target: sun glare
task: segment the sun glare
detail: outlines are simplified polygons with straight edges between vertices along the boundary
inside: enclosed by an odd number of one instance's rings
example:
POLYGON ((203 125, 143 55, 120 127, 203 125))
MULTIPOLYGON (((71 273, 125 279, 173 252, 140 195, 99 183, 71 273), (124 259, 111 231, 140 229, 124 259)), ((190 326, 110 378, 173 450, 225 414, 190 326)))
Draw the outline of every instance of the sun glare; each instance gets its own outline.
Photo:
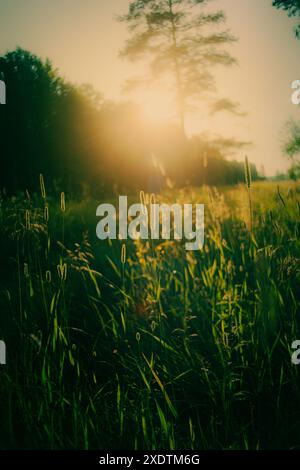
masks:
POLYGON ((158 123, 157 122, 161 123, 172 119, 176 119, 176 108, 172 98, 172 94, 165 90, 156 89, 152 89, 137 91, 134 97, 141 107, 144 113, 146 119, 152 122, 158 123))

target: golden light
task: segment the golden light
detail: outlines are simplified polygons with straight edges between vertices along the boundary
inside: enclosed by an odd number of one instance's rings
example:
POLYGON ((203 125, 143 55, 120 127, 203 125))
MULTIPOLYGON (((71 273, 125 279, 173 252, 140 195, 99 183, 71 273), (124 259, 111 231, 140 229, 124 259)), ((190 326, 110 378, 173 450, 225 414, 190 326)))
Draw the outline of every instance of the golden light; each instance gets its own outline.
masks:
POLYGON ((176 119, 176 106, 175 106, 172 93, 165 89, 151 87, 147 91, 146 89, 135 91, 134 95, 134 99, 141 107, 147 120, 153 123, 162 123, 169 120, 176 119))

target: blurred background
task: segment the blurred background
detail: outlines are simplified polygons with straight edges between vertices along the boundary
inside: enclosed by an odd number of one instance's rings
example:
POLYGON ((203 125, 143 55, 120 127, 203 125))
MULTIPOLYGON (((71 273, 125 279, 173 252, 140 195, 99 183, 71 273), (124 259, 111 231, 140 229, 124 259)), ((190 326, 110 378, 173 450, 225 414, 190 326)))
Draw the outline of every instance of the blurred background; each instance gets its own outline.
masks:
POLYGON ((39 174, 43 173, 49 186, 81 192, 90 190, 100 193, 143 188, 152 192, 167 187, 208 184, 234 184, 244 179, 243 161, 246 153, 252 163, 252 178, 282 177, 291 166, 284 147, 289 132, 297 136, 297 127, 290 128, 298 116, 298 108, 291 103, 291 82, 297 79, 299 46, 291 29, 295 21, 273 7, 271 1, 251 0, 214 0, 197 7, 191 2, 174 2, 176 35, 174 47, 171 35, 165 34, 171 23, 163 2, 149 2, 160 8, 152 19, 140 16, 134 29, 130 30, 137 18, 126 16, 130 2, 125 0, 99 1, 74 1, 0 0, 0 77, 7 85, 7 105, 0 108, 1 166, 0 186, 8 192, 36 189, 39 174), (199 7, 202 20, 196 20, 199 7), (150 30, 152 35, 146 38, 145 33, 150 30))

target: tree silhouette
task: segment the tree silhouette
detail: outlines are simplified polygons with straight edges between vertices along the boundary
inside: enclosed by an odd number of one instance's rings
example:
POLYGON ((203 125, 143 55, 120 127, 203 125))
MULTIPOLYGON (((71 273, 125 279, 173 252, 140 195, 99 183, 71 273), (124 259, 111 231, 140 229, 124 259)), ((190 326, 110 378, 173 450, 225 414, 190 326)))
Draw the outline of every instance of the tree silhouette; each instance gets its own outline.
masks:
MULTIPOLYGON (((292 166, 289 170, 288 174, 291 179, 297 178, 299 176, 300 168, 299 156, 300 152, 300 125, 291 118, 286 124, 286 129, 287 137, 283 145, 283 150, 286 155, 290 158, 292 162, 292 166)), ((279 9, 282 9, 287 12, 289 17, 298 17, 300 20, 300 0, 273 0, 272 5, 279 9)), ((300 39, 300 22, 295 28, 295 34, 298 39, 300 39)))
MULTIPOLYGON (((273 0, 273 4, 276 8, 281 9, 280 8, 286 11, 287 11, 288 15, 292 17, 300 17, 300 1, 298 0, 273 0)), ((297 38, 300 38, 300 23, 295 29, 295 33, 297 38)))
POLYGON ((14 190, 20 187, 24 183, 31 187, 36 167, 47 159, 48 152, 44 152, 47 139, 47 131, 53 116, 53 103, 56 91, 61 84, 49 61, 43 63, 36 55, 19 48, 0 58, 0 78, 4 80, 7 90, 6 105, 0 108, 0 125, 1 147, 2 154, 1 159, 1 171, 0 178, 1 186, 14 190))
MULTIPOLYGON (((204 0, 138 0, 130 2, 128 14, 119 17, 120 21, 127 23, 131 34, 130 38, 121 52, 121 56, 126 57, 133 61, 150 57, 150 65, 151 75, 140 82, 148 84, 152 81, 168 76, 172 78, 176 99, 179 122, 183 133, 185 126, 185 115, 191 100, 208 91, 214 91, 215 87, 214 80, 211 70, 212 65, 234 65, 235 60, 223 47, 236 39, 227 31, 217 29, 211 33, 211 28, 221 25, 226 20, 223 11, 205 12, 204 7, 208 2, 204 0)), ((137 84, 141 80, 134 80, 131 84, 137 84)))
POLYGON ((89 88, 78 89, 64 80, 52 66, 49 60, 44 61, 29 51, 18 48, 0 57, 0 77, 6 84, 7 104, 0 107, 0 135, 1 147, 0 188, 5 187, 7 191, 12 192, 21 189, 36 189, 40 173, 44 173, 46 178, 52 182, 62 180, 65 188, 67 184, 73 187, 80 181, 88 178, 91 173, 95 174, 100 158, 98 152, 99 145, 97 124, 99 117, 98 105, 99 97, 89 88))
MULTIPOLYGON (((43 172, 48 194, 59 189, 80 195, 83 190, 102 195, 144 188, 152 192, 163 188, 168 180, 177 187, 193 184, 198 185, 203 183, 203 170, 205 165, 206 184, 230 184, 243 180, 243 165, 228 161, 223 157, 232 155, 234 151, 242 148, 244 144, 231 139, 217 139, 209 143, 206 138, 190 139, 186 138, 177 124, 170 122, 150 125, 143 119, 140 107, 131 102, 119 103, 108 102, 89 85, 77 87, 63 79, 48 60, 44 61, 28 51, 19 48, 0 57, 0 79, 5 81, 7 96, 7 104, 0 107, 0 136, 1 148, 0 171, 0 192, 4 187, 9 195, 21 190, 37 191, 39 187, 39 174, 43 172)), ((229 103, 220 103, 218 110, 224 109, 229 103)))

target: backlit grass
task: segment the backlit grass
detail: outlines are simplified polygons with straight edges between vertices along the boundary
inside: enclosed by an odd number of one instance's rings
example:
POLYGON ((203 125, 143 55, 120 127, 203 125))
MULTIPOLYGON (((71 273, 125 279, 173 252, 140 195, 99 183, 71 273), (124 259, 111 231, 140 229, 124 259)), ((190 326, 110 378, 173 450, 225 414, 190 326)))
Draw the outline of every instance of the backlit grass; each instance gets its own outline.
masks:
MULTIPOLYGON (((7 366, 0 366, 0 448, 26 448, 233 449, 300 448, 300 394, 299 369, 291 363, 291 343, 300 338, 299 305, 300 297, 299 188, 293 183, 257 183, 235 187, 171 190, 157 197, 159 201, 205 203, 205 243, 203 251, 187 252, 182 241, 125 241, 98 241, 95 233, 97 204, 103 202, 90 199, 75 201, 68 193, 49 198, 42 181, 40 196, 27 195, 1 200, 0 221, 1 258, 0 333, 7 346, 7 366)), ((140 202, 138 194, 131 197, 134 202, 140 202)))

